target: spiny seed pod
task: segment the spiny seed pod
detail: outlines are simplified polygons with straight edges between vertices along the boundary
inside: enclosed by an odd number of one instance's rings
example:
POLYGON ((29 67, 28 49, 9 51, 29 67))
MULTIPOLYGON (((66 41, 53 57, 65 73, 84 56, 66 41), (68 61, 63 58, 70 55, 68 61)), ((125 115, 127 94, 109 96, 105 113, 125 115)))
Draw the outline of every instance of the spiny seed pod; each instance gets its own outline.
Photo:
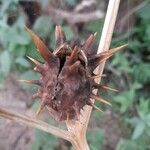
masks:
POLYGON ((102 110, 92 103, 90 99, 94 99, 98 101, 106 104, 111 105, 109 102, 93 94, 92 91, 96 89, 116 90, 109 87, 97 84, 94 80, 98 76, 93 73, 95 68, 110 57, 116 52, 124 47, 124 45, 99 54, 91 55, 91 45, 95 38, 96 34, 91 34, 83 46, 76 46, 72 47, 67 44, 65 38, 64 32, 62 30, 61 26, 56 26, 55 32, 56 44, 56 48, 52 53, 38 36, 29 29, 27 27, 26 29, 30 35, 42 57, 44 57, 45 63, 43 64, 32 58, 28 57, 34 64, 35 66, 34 70, 41 74, 40 80, 22 80, 20 81, 41 86, 37 93, 33 95, 33 98, 41 98, 41 105, 37 112, 38 115, 46 106, 48 110, 55 119, 62 121, 74 119, 78 119, 80 114, 81 109, 86 105, 88 105, 100 111, 102 110))

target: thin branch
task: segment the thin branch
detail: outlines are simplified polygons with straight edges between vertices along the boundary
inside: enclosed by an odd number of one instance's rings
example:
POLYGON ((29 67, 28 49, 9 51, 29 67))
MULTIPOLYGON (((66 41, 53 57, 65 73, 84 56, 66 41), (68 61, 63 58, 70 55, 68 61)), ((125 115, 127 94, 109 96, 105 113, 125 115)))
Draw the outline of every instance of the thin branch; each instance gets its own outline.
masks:
POLYGON ((73 11, 71 12, 55 8, 54 8, 50 6, 48 6, 50 7, 46 9, 45 12, 47 14, 52 17, 52 18, 56 20, 56 19, 59 20, 65 20, 70 24, 74 24, 84 22, 88 22, 101 19, 104 17, 104 13, 102 11, 98 10, 92 11, 94 12, 86 13, 88 12, 84 13, 75 12, 73 11))
POLYGON ((3 108, 0 108, 0 117, 3 117, 14 121, 23 125, 27 125, 27 126, 36 128, 44 131, 54 135, 61 138, 65 139, 69 141, 71 141, 72 137, 71 137, 69 132, 53 126, 46 123, 37 119, 33 118, 30 117, 32 116, 27 116, 11 111, 8 110, 3 108))
MULTIPOLYGON (((102 35, 100 41, 97 53, 99 53, 109 50, 109 49, 111 42, 113 33, 116 20, 119 6, 120 2, 120 0, 109 0, 109 2, 106 16, 103 29, 102 31, 102 35)), ((104 71, 105 62, 102 64, 95 70, 96 74, 98 74, 102 75, 103 69, 104 71)), ((88 108, 87 106, 87 111, 85 113, 86 118, 87 116, 86 123, 88 123, 91 112, 91 108, 88 108)), ((96 81, 98 83, 100 82, 101 78, 97 78, 96 81)), ((97 90, 95 90, 95 94, 97 94, 97 90)))
MULTIPOLYGON (((111 42, 113 33, 116 20, 119 6, 120 2, 120 0, 109 0, 109 2, 106 16, 103 29, 102 32, 102 34, 98 48, 97 54, 98 53, 99 53, 109 50, 109 49, 111 42)), ((98 74, 102 75, 103 69, 104 71, 105 62, 102 64, 95 70, 96 74, 98 74)), ((89 117, 91 112, 91 108, 87 108, 87 111, 85 113, 87 112, 89 114, 85 114, 87 115, 87 120, 86 122, 90 121, 89 120, 88 116, 89 117)), ((98 83, 100 82, 101 78, 97 78, 96 81, 98 83)), ((95 94, 97 94, 97 90, 95 90, 95 94)))
POLYGON ((97 5, 97 1, 95 0, 83 0, 81 1, 75 6, 74 11, 79 12, 84 11, 84 10, 89 8, 90 9, 92 7, 96 8, 95 7, 93 7, 97 5))

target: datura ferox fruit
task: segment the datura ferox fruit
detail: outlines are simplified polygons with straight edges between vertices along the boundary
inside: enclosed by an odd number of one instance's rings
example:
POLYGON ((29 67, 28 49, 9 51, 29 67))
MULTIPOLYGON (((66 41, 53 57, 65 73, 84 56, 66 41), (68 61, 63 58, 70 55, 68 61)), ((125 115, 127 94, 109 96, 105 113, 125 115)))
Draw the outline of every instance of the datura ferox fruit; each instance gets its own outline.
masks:
POLYGON ((35 84, 40 87, 37 93, 33 95, 33 98, 41 98, 41 103, 40 107, 37 112, 38 114, 46 107, 52 116, 57 120, 62 121, 74 119, 78 119, 81 111, 86 104, 100 111, 103 111, 92 103, 91 99, 94 99, 98 101, 106 104, 111 105, 109 102, 92 93, 94 89, 100 89, 116 90, 109 87, 98 84, 94 81, 98 76, 93 72, 97 66, 101 64, 101 63, 109 58, 116 52, 123 48, 125 45, 115 48, 109 50, 109 51, 96 54, 92 54, 91 46, 95 38, 96 34, 91 34, 82 46, 76 45, 71 47, 66 41, 65 36, 61 26, 56 26, 55 30, 56 48, 51 52, 41 39, 32 31, 30 29, 26 28, 36 46, 37 49, 45 61, 45 64, 41 63, 34 59, 30 57, 28 57, 33 63, 35 66, 34 70, 42 75, 39 80, 19 80, 26 83, 35 84))

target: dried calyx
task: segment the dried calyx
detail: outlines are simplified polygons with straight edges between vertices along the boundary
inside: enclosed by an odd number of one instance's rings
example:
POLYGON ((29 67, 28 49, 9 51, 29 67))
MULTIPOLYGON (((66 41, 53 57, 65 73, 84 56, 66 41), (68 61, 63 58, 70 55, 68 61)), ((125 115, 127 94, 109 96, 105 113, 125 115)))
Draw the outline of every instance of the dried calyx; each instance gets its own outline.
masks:
POLYGON ((52 53, 38 36, 29 29, 27 27, 26 29, 30 35, 36 46, 38 51, 44 59, 45 63, 43 64, 32 58, 28 57, 32 62, 35 66, 34 70, 41 74, 40 80, 20 80, 20 81, 41 86, 37 93, 33 95, 33 98, 41 98, 41 103, 40 107, 37 112, 38 115, 46 106, 53 117, 58 120, 63 121, 73 119, 78 119, 80 114, 81 109, 86 105, 88 105, 100 111, 103 111, 92 103, 90 99, 94 99, 98 101, 106 104, 111 105, 109 102, 93 94, 92 91, 95 89, 100 89, 117 91, 109 87, 97 84, 94 80, 97 76, 93 72, 96 67, 101 63, 109 58, 116 52, 123 48, 125 45, 112 49, 107 52, 102 53, 93 55, 91 53, 91 46, 95 38, 96 34, 91 34, 85 43, 81 46, 76 46, 72 47, 67 44, 63 30, 60 26, 56 26, 55 32, 56 44, 56 48, 52 53))

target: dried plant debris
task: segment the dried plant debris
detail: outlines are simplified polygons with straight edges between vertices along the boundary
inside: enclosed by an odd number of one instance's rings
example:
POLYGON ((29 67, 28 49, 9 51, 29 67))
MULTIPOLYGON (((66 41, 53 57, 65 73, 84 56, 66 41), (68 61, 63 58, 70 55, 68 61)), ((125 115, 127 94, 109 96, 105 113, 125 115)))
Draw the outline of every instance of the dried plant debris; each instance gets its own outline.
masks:
POLYGON ((109 102, 97 96, 92 93, 94 89, 116 90, 109 87, 97 84, 94 80, 97 76, 93 72, 96 67, 109 58, 116 52, 123 48, 125 45, 112 49, 107 52, 103 52, 99 54, 94 55, 90 54, 91 50, 90 48, 97 34, 91 34, 85 43, 81 46, 76 46, 72 47, 67 44, 65 36, 61 26, 56 26, 55 32, 56 44, 56 48, 52 53, 38 36, 30 30, 31 29, 26 28, 27 32, 29 33, 39 52, 46 62, 43 64, 32 58, 28 57, 32 62, 35 66, 34 70, 41 74, 40 80, 20 80, 23 82, 37 85, 40 87, 37 93, 33 95, 33 99, 39 97, 41 100, 41 105, 37 112, 37 115, 46 107, 53 117, 58 120, 62 121, 74 119, 78 119, 80 114, 81 109, 86 105, 88 105, 100 111, 102 110, 96 106, 92 103, 90 99, 94 99, 102 103, 106 104, 111 105, 109 102))

